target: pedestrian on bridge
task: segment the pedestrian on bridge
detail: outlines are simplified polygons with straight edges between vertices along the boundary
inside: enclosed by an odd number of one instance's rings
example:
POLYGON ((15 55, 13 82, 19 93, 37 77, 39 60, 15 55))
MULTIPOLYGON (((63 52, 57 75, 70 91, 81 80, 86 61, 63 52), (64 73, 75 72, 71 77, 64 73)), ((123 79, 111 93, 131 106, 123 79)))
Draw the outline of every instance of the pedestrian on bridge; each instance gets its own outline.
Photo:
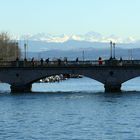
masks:
POLYGON ((119 64, 121 67, 123 62, 122 58, 123 57, 120 57, 119 64))
POLYGON ((16 67, 19 67, 19 58, 17 56, 16 61, 16 67))
POLYGON ((98 61, 99 65, 102 65, 103 62, 101 57, 99 57, 98 61))
POLYGON ((25 57, 24 59, 24 67, 26 67, 27 63, 27 59, 25 57))
POLYGON ((67 57, 64 57, 64 63, 67 64, 67 57))
POLYGON ((31 60, 32 65, 34 68, 34 56, 31 60))
POLYGON ((43 66, 43 63, 44 61, 42 57, 40 61, 41 62, 41 66, 43 66))
POLYGON ((61 65, 61 59, 58 59, 58 65, 61 65))
POLYGON ((45 60, 48 65, 49 62, 49 58, 48 58, 45 60))
POLYGON ((79 61, 78 56, 76 59, 76 63, 80 62, 79 61))

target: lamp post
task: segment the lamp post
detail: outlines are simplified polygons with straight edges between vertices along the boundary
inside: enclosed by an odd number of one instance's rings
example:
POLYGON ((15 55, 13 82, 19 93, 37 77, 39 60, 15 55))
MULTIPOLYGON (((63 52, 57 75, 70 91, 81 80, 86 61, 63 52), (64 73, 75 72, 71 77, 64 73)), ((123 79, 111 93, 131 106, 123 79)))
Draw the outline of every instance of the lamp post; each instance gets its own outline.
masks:
POLYGON ((131 62, 133 59, 133 50, 131 48, 131 62))
POLYGON ((82 54, 83 58, 83 63, 85 59, 85 58, 84 54, 85 56, 85 52, 83 50, 82 54))
POLYGON ((113 45, 112 41, 110 41, 110 59, 112 59, 112 45, 113 45))
POLYGON ((114 52, 113 56, 114 54, 113 58, 115 59, 115 45, 117 44, 113 43, 113 54, 114 52))
POLYGON ((28 44, 24 43, 24 57, 25 61, 27 58, 26 53, 27 45, 28 44))
POLYGON ((19 47, 18 42, 16 42, 16 58, 20 57, 19 56, 19 52, 18 47, 18 45, 19 47))

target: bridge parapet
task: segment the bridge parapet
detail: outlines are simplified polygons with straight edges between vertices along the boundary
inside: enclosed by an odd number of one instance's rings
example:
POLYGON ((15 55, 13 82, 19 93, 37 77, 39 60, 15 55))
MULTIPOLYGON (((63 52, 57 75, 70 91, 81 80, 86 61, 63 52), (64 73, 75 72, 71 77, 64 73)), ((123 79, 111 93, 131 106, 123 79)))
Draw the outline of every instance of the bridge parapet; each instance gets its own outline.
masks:
MULTIPOLYGON (((31 62, 33 61, 0 61, 0 67, 43 67, 54 66, 58 66, 56 67, 61 66, 74 66, 72 65, 76 66, 74 65, 83 66, 87 66, 87 65, 91 66, 89 65, 94 66, 92 65, 97 66, 99 65, 99 62, 95 60, 96 61, 77 61, 79 62, 71 61, 66 61, 68 62, 60 61, 62 62, 54 61, 44 62, 46 61, 42 62, 38 61, 31 62)), ((102 65, 106 64, 105 63, 105 62, 104 60, 102 65)))
POLYGON ((55 66, 53 67, 66 66, 140 66, 140 60, 125 60, 121 61, 117 60, 103 60, 101 65, 99 62, 100 61, 94 60, 90 61, 90 60, 88 61, 77 61, 79 62, 71 61, 66 61, 68 62, 63 61, 59 62, 57 61, 53 61, 45 62, 45 60, 42 64, 40 61, 33 61, 35 62, 29 61, 0 61, 0 67, 47 67, 51 66, 51 67, 55 66))

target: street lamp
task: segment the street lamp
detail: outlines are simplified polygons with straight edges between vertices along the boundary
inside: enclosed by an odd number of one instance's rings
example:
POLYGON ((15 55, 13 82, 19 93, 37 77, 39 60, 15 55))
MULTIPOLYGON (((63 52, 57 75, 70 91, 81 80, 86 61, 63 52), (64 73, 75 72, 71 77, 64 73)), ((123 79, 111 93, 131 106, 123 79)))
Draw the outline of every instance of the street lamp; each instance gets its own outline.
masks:
POLYGON ((110 59, 112 59, 112 45, 113 45, 112 41, 110 41, 110 59))
POLYGON ((82 53, 83 61, 84 63, 85 58, 85 54, 84 49, 82 53))
POLYGON ((113 43, 113 49, 114 55, 113 53, 114 57, 113 57, 115 60, 115 45, 117 44, 113 43))
POLYGON ((15 43, 16 47, 16 58, 20 57, 19 56, 19 52, 18 47, 19 46, 18 42, 15 43))
POLYGON ((26 54, 27 44, 25 42, 24 45, 24 57, 25 61, 27 57, 26 54))

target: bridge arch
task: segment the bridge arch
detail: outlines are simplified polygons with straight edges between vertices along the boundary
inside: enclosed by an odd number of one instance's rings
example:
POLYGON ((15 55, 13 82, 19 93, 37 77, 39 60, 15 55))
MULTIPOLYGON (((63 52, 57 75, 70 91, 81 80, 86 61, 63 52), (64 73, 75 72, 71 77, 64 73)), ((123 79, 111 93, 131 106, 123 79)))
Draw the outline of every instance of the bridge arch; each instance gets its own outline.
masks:
MULTIPOLYGON (((82 81, 81 80, 80 78, 80 80, 81 82, 77 81, 77 84, 74 80, 76 80, 75 78, 72 82, 75 83, 70 85, 73 86, 73 89, 70 90, 73 90, 75 89, 75 91, 79 90, 80 91, 81 89, 85 90, 85 89, 89 91, 92 89, 94 91, 103 91, 104 88, 103 83, 100 82, 93 78, 93 75, 92 77, 90 76, 81 75, 84 77, 82 81), (80 87, 79 89, 77 88, 81 85, 82 86, 80 90, 80 87), (90 88, 85 87, 83 86, 87 86, 90 88), (77 87, 74 86, 76 85, 77 87)), ((61 75, 58 73, 54 73, 56 74, 52 74, 48 75, 48 74, 35 79, 29 82, 30 85, 32 85, 32 90, 33 92, 37 90, 34 90, 34 86, 35 85, 37 86, 35 83, 41 79, 43 79, 47 77, 58 75, 61 75)), ((62 90, 63 90, 61 87, 57 86, 58 87, 62 90)), ((69 74, 67 73, 62 73, 65 74, 69 74)), ((52 84, 55 85, 55 84, 56 83, 52 84)), ((35 89, 39 89, 37 88, 35 88, 35 89)))
MULTIPOLYGON (((44 79, 48 77, 60 75, 62 74, 58 73, 54 73, 56 74, 47 75, 49 74, 36 78, 37 79, 34 79, 27 84, 32 84, 40 80, 40 79, 44 79)), ((81 76, 89 78, 101 84, 104 84, 98 80, 95 80, 97 79, 92 76, 82 75, 81 76)), ((63 75, 68 74, 68 75, 72 73, 63 73, 62 75, 65 74, 63 75)), ((79 75, 81 74, 76 74, 79 75)))
POLYGON ((39 83, 41 84, 33 83, 32 86, 32 91, 35 92, 93 92, 91 91, 99 92, 103 92, 104 90, 104 85, 99 82, 95 80, 88 77, 86 77, 82 76, 84 77, 79 79, 73 78, 71 78, 67 80, 62 81, 58 83, 59 82, 49 83, 39 83), (39 88, 42 87, 42 89, 39 88))

